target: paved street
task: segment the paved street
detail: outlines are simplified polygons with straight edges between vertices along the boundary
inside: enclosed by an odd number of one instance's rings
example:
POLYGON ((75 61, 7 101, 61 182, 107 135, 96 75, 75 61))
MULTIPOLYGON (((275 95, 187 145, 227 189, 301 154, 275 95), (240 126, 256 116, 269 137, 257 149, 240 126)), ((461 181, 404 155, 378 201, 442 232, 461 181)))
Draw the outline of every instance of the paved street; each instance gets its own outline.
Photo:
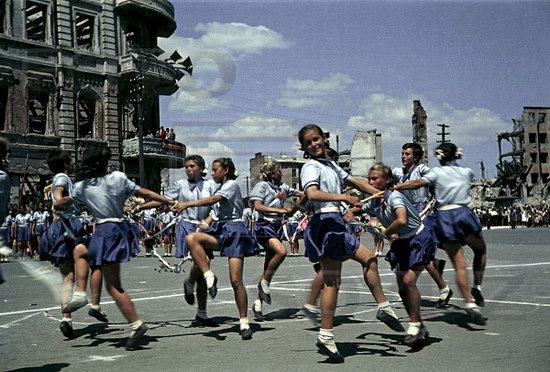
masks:
MULTIPOLYGON (((401 343, 403 335, 394 332, 375 319, 376 305, 362 279, 359 264, 345 263, 334 335, 346 363, 335 367, 322 355, 317 353, 314 343, 317 331, 300 313, 313 271, 307 260, 302 257, 288 257, 272 283, 273 304, 264 308, 267 320, 262 323, 251 322, 254 332, 252 341, 242 341, 238 333, 237 311, 229 284, 226 261, 220 258, 213 260, 213 269, 220 279, 218 297, 209 303, 208 314, 221 324, 219 328, 201 328, 194 322, 195 308, 183 302, 182 281, 185 275, 158 271, 157 260, 150 258, 136 258, 123 267, 123 284, 134 300, 141 317, 150 327, 142 350, 126 351, 123 347, 128 328, 109 296, 104 294, 103 308, 111 319, 109 324, 98 323, 83 309, 74 314, 74 325, 78 338, 71 341, 64 340, 59 330, 60 315, 52 288, 26 271, 20 261, 0 265, 7 282, 0 286, 0 369, 12 371, 48 370, 79 371, 95 370, 140 371, 152 370, 249 371, 275 371, 280 370, 319 371, 332 369, 390 371, 406 369, 410 371, 440 370, 457 371, 546 371, 550 361, 550 229, 503 229, 484 232, 489 248, 489 259, 483 288, 486 299, 484 313, 489 319, 487 327, 470 326, 463 311, 449 262, 444 275, 456 294, 449 308, 441 310, 434 308, 438 293, 437 288, 426 273, 421 277, 419 286, 423 295, 422 310, 430 335, 427 346, 415 353, 401 343)), ((380 270, 386 294, 406 323, 406 313, 398 299, 394 276, 387 263, 380 261, 380 270)), ((256 294, 256 285, 262 265, 262 257, 246 258, 245 275, 250 305, 256 294)), ((48 265, 34 261, 30 265, 44 265, 48 274, 48 265)), ((471 250, 467 249, 468 259, 472 258, 471 250)), ((370 237, 363 239, 370 246, 370 237)))

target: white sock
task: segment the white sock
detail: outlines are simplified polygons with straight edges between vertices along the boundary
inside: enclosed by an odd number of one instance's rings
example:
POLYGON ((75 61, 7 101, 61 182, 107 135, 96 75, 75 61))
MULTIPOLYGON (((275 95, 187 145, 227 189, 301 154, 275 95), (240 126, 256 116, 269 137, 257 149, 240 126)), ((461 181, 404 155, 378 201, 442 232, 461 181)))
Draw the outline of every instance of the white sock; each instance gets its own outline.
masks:
POLYGON ((477 304, 474 302, 468 302, 470 303, 465 303, 465 308, 467 309, 478 308, 477 304))
POLYGON ((261 279, 260 284, 264 293, 269 294, 270 294, 270 291, 269 284, 265 279, 261 279))
POLYGON ((377 307, 378 305, 378 309, 379 309, 390 306, 391 305, 389 301, 387 301, 387 300, 383 302, 378 304, 377 307))
POLYGON ((101 309, 100 305, 92 305, 94 304, 90 305, 90 308, 96 310, 101 310, 101 309))
POLYGON ((137 321, 130 323, 130 329, 133 331, 137 330, 143 323, 141 320, 137 320, 137 321))
POLYGON ((407 333, 409 335, 414 335, 418 334, 419 330, 421 326, 421 322, 409 322, 407 333))
POLYGON ((68 322, 71 326, 72 324, 72 318, 66 317, 62 317, 61 321, 63 321, 68 322))
POLYGON ((319 332, 319 338, 323 340, 330 340, 334 338, 333 331, 333 329, 325 329, 321 328, 319 332))
POLYGON ((82 291, 74 291, 72 296, 71 301, 72 301, 87 297, 86 296, 86 293, 82 291))
POLYGON ((201 318, 204 319, 208 319, 207 312, 206 310, 197 310, 197 314, 196 315, 201 318))
POLYGON ((254 302, 254 306, 253 304, 255 310, 261 312, 262 310, 262 303, 260 299, 256 299, 254 302))
POLYGON ((474 287, 480 291, 481 291, 481 285, 475 285, 474 287))
POLYGON ((240 318, 239 322, 240 324, 240 328, 241 330, 250 328, 249 323, 248 317, 244 317, 246 318, 240 318))
POLYGON ((312 312, 319 313, 319 307, 314 305, 308 304, 307 303, 303 305, 304 307, 305 308, 312 312))
POLYGON ((442 300, 444 300, 447 296, 450 290, 450 289, 447 285, 446 287, 440 290, 440 297, 438 297, 442 300))
POLYGON ((213 272, 211 270, 207 270, 203 275, 207 285, 207 288, 211 288, 214 284, 214 280, 215 276, 213 272))

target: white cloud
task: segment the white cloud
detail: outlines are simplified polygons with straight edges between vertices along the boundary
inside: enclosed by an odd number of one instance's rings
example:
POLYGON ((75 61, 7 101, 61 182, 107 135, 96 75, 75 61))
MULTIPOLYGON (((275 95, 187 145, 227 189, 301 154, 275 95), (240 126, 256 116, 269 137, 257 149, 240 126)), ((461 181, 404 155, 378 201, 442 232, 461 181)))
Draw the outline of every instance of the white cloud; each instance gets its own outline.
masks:
POLYGON ((255 26, 235 22, 227 23, 209 22, 211 23, 199 23, 194 30, 204 34, 197 42, 206 48, 211 49, 223 49, 227 50, 233 55, 237 57, 261 53, 267 49, 287 49, 293 44, 284 38, 281 34, 261 25, 255 26))
POLYGON ((208 23, 199 23, 194 30, 202 34, 198 39, 178 36, 173 36, 167 39, 159 39, 159 46, 166 52, 159 58, 166 59, 176 50, 185 58, 190 55, 194 66, 193 77, 187 76, 181 80, 180 93, 169 106, 172 111, 194 112, 209 111, 219 109, 221 103, 219 98, 231 90, 236 78, 236 60, 240 60, 252 55, 259 54, 266 50, 273 49, 287 49, 293 44, 284 38, 281 34, 264 26, 252 26, 242 23, 227 23, 212 22, 208 23))
POLYGON ((276 103, 281 106, 295 109, 322 105, 327 103, 329 98, 345 94, 346 90, 353 81, 348 75, 340 73, 331 73, 330 75, 320 80, 300 80, 291 78, 287 79, 286 84, 281 96, 276 103))

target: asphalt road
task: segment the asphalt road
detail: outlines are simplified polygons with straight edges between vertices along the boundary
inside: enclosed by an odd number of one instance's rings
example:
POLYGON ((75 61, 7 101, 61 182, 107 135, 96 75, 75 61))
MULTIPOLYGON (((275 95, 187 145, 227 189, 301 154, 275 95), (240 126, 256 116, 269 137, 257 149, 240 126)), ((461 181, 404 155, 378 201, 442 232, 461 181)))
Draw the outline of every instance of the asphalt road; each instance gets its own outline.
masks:
MULTIPOLYGON (((264 307, 265 323, 255 323, 249 312, 254 332, 252 341, 242 341, 238 333, 238 317, 228 279, 226 259, 216 258, 212 266, 219 278, 217 298, 208 304, 208 314, 221 324, 218 328, 202 328, 194 322, 195 308, 184 303, 182 292, 183 274, 157 271, 157 260, 149 258, 136 258, 123 266, 122 283, 133 299, 142 318, 151 328, 141 349, 129 352, 123 348, 128 327, 114 303, 105 292, 102 305, 111 320, 108 324, 97 323, 83 308, 74 314, 74 325, 78 338, 70 341, 64 339, 59 330, 60 316, 53 285, 32 275, 36 271, 23 269, 28 266, 42 266, 42 278, 57 278, 58 274, 45 263, 32 262, 26 265, 16 261, 0 265, 7 282, 0 286, 0 369, 10 371, 58 370, 177 371, 265 371, 288 370, 308 371, 337 370, 416 371, 434 370, 455 371, 547 371, 550 363, 550 229, 504 229, 484 232, 490 251, 483 289, 486 300, 484 315, 489 319, 486 327, 472 326, 467 323, 449 262, 444 275, 456 294, 449 307, 442 310, 434 308, 439 291, 426 273, 420 278, 419 286, 423 296, 422 315, 430 333, 427 345, 419 351, 412 351, 401 343, 404 335, 394 332, 375 319, 376 304, 362 280, 360 267, 354 262, 345 263, 336 319, 335 336, 339 349, 346 359, 343 365, 334 365, 316 351, 315 342, 317 331, 300 313, 313 271, 308 261, 302 257, 288 257, 276 275, 272 284, 273 304, 264 307)), ((398 299, 394 276, 386 262, 380 262, 380 270, 385 292, 406 325, 406 313, 398 299)), ((261 257, 246 258, 244 279, 251 304, 256 295, 256 286, 263 262, 261 257)), ((466 249, 468 259, 472 258, 471 250, 466 249)), ((370 237, 363 239, 369 245, 370 237)))

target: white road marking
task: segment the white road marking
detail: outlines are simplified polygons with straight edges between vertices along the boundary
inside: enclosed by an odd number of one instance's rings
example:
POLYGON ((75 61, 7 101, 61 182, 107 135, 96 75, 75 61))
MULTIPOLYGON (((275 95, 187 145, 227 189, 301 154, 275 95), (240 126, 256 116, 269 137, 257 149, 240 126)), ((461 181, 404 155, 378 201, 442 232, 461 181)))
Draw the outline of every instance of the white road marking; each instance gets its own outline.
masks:
POLYGON ((101 361, 106 362, 111 362, 115 361, 120 358, 125 357, 125 355, 104 356, 95 355, 92 355, 88 356, 88 360, 84 361, 85 362, 101 361))
MULTIPOLYGON (((11 327, 13 325, 15 325, 20 322, 27 319, 35 316, 41 313, 41 311, 38 311, 38 312, 13 321, 2 325, 0 325, 0 328, 4 328, 7 329, 11 327)), ((32 310, 35 311, 37 310, 32 310)))
MULTIPOLYGON (((290 288, 276 287, 281 284, 289 284, 311 282, 312 278, 299 279, 284 281, 273 281, 270 288, 285 291, 307 291, 310 289, 290 288)), ((543 307, 550 307, 550 304, 530 302, 489 300, 484 301, 492 303, 543 307)), ((486 269, 505 268, 516 268, 537 266, 550 265, 550 262, 540 262, 538 263, 533 263, 506 265, 501 265, 487 266, 486 269)), ((58 306, 44 308, 12 311, 0 313, 0 316, 6 316, 46 311, 60 308, 58 306)), ((175 293, 166 295, 137 298, 131 299, 135 302, 146 301, 179 297, 183 297, 183 293, 175 293)), ((340 293, 361 294, 370 295, 370 292, 362 291, 352 291, 340 290, 340 293)), ((353 276, 343 276, 342 279, 354 279, 363 278, 362 274, 353 276)), ((217 289, 219 292, 232 291, 231 287, 217 289)), ((256 288, 258 284, 246 285, 246 289, 256 288)), ((233 304, 233 301, 217 301, 221 304, 233 304)), ((381 273, 380 276, 393 276, 395 273, 381 273)), ((114 304, 114 301, 104 301, 101 305, 114 304)), ((425 298, 437 299, 439 296, 422 296, 425 298)), ((157 291, 151 291, 151 293, 157 293, 164 292, 167 290, 161 290, 157 291)), ((397 296, 395 293, 385 293, 389 294, 397 296)))

